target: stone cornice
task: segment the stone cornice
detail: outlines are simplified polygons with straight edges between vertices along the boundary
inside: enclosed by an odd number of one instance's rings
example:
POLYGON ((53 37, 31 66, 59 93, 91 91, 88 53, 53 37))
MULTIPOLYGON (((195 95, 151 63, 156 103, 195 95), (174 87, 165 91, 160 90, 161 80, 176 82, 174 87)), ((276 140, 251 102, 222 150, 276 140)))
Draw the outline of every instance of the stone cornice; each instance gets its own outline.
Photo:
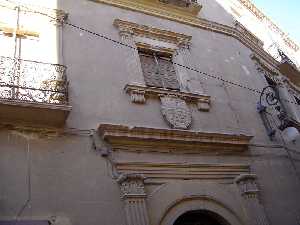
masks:
POLYGON ((250 173, 249 165, 237 164, 198 164, 176 163, 161 163, 139 162, 116 162, 115 166, 118 172, 123 173, 141 173, 147 177, 147 180, 151 179, 180 179, 184 180, 188 179, 192 180, 193 179, 229 179, 233 180, 241 174, 250 173))
POLYGON ((277 67, 280 64, 269 64, 271 63, 267 61, 262 58, 258 55, 254 54, 250 54, 252 55, 250 56, 252 60, 254 60, 261 65, 261 66, 272 74, 275 75, 279 75, 280 73, 280 72, 277 67))
POLYGON ((252 53, 251 58, 254 60, 265 70, 269 72, 267 73, 270 75, 272 75, 272 77, 269 77, 278 83, 286 82, 292 89, 299 93, 300 93, 300 86, 294 81, 296 80, 292 81, 286 76, 282 75, 277 65, 271 65, 258 56, 252 53))
POLYGON ((162 41, 167 42, 173 43, 177 45, 186 44, 191 41, 189 40, 193 37, 182 34, 164 30, 155 28, 126 21, 118 19, 114 19, 114 25, 119 28, 120 32, 127 32, 134 35, 139 36, 149 37, 150 38, 162 41))
POLYGON ((285 33, 273 22, 263 13, 249 0, 238 0, 244 7, 255 15, 255 17, 261 21, 266 21, 271 30, 272 30, 278 34, 283 38, 283 40, 288 47, 292 49, 296 52, 299 50, 299 46, 290 38, 289 38, 287 34, 285 33))
POLYGON ((0 104, 7 105, 24 107, 28 107, 45 109, 56 110, 60 110, 68 112, 70 112, 72 108, 72 106, 68 105, 50 104, 45 103, 29 102, 14 100, 0 99, 0 104))
POLYGON ((210 133, 198 131, 189 131, 174 129, 151 128, 145 127, 132 127, 123 125, 107 124, 101 124, 98 129, 101 137, 111 145, 114 150, 141 151, 147 151, 187 153, 194 153, 207 152, 215 154, 218 153, 234 153, 246 151, 252 136, 239 134, 210 133))
POLYGON ((95 2, 102 3, 126 9, 143 13, 149 15, 156 16, 161 18, 170 20, 175 21, 180 23, 215 32, 230 36, 236 39, 249 48, 260 57, 272 65, 278 65, 278 62, 269 54, 263 49, 261 45, 261 41, 248 31, 239 27, 233 27, 210 21, 193 16, 184 14, 177 13, 166 9, 148 4, 130 0, 89 0, 95 2))

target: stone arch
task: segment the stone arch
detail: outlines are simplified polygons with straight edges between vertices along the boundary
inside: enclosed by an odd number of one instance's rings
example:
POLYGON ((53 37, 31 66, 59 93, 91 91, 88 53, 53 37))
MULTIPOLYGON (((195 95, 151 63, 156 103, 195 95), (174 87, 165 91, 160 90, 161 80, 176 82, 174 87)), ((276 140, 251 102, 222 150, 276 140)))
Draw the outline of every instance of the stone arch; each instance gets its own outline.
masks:
POLYGON ((167 225, 172 225, 177 218, 184 213, 193 210, 207 210, 215 213, 226 219, 230 225, 244 225, 247 218, 246 211, 242 203, 242 199, 238 190, 234 184, 223 184, 209 181, 205 182, 193 180, 179 180, 175 181, 172 181, 163 185, 148 195, 147 203, 149 211, 150 220, 152 224, 167 225))
POLYGON ((224 218, 217 214, 213 212, 206 210, 192 210, 194 211, 189 211, 183 214, 177 218, 173 225, 197 225, 201 224, 210 225, 230 225, 224 218))
POLYGON ((174 225, 175 221, 182 215, 190 211, 204 210, 212 213, 217 215, 222 218, 226 221, 225 225, 244 225, 244 224, 237 214, 230 208, 217 200, 210 196, 190 196, 176 201, 166 209, 158 225, 174 225))

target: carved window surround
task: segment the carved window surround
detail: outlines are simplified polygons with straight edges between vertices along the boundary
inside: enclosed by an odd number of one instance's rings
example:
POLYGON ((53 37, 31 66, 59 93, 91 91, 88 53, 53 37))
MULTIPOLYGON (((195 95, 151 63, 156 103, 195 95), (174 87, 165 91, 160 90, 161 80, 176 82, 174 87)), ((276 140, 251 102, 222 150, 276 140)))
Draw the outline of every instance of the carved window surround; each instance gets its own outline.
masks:
POLYGON ((258 38, 254 39, 249 37, 254 35, 244 35, 250 31, 240 30, 236 27, 233 27, 210 21, 193 16, 187 15, 182 13, 178 13, 167 11, 160 7, 154 6, 150 4, 129 0, 88 0, 95 2, 102 3, 134 11, 141 12, 145 14, 155 16, 166 19, 189 25, 195 27, 213 32, 219 33, 230 36, 236 39, 249 48, 258 55, 263 58, 268 62, 273 65, 278 65, 277 61, 261 47, 261 42, 258 38))
POLYGON ((192 37, 187 35, 159 29, 143 25, 118 19, 114 19, 114 25, 120 30, 120 34, 128 34, 136 36, 140 36, 157 40, 174 44, 177 46, 184 45, 188 44, 191 41, 192 37))
POLYGON ((131 84, 127 84, 125 87, 125 91, 129 94, 133 103, 141 104, 145 104, 148 97, 152 97, 159 98, 163 96, 175 96, 187 102, 197 104, 198 110, 203 111, 209 111, 210 107, 210 96, 196 94, 192 93, 180 92, 179 91, 166 89, 149 87, 139 85, 131 84))
POLYGON ((98 128, 100 136, 110 144, 114 150, 141 151, 173 152, 182 153, 193 153, 206 152, 215 154, 216 152, 229 153, 243 152, 247 150, 252 136, 239 134, 210 133, 198 131, 190 131, 174 129, 172 130, 168 129, 141 127, 131 127, 123 125, 105 124, 101 124, 98 128))
POLYGON ((188 82, 190 76, 194 76, 191 71, 180 67, 176 64, 183 62, 187 64, 191 63, 191 56, 188 47, 192 37, 184 34, 174 32, 151 27, 130 22, 117 19, 113 23, 119 30, 122 40, 132 46, 136 47, 135 51, 126 51, 127 56, 131 61, 127 62, 128 68, 128 74, 133 77, 129 79, 129 83, 142 84, 142 85, 127 84, 125 88, 126 92, 130 94, 132 102, 142 104, 146 103, 146 98, 150 96, 159 98, 161 102, 161 111, 164 118, 171 128, 180 129, 190 129, 192 122, 192 114, 187 103, 192 102, 197 104, 199 110, 204 111, 209 111, 210 107, 210 97, 203 94, 203 88, 198 84, 197 88, 190 89, 191 83, 188 82), (155 73, 150 70, 154 67, 150 64, 142 64, 141 56, 139 52, 155 52, 155 55, 168 56, 173 63, 171 65, 162 64, 162 73, 155 73), (161 81, 162 87, 160 87, 159 79, 161 81), (162 80, 165 79, 166 83, 162 80))
POLYGON ((166 180, 173 179, 177 180, 196 179, 209 179, 213 180, 220 179, 233 180, 241 174, 249 173, 250 170, 249 165, 237 164, 197 164, 175 163, 161 163, 139 162, 116 162, 115 166, 118 172, 124 174, 131 174, 141 173, 147 177, 147 181, 150 182, 156 180, 166 180))

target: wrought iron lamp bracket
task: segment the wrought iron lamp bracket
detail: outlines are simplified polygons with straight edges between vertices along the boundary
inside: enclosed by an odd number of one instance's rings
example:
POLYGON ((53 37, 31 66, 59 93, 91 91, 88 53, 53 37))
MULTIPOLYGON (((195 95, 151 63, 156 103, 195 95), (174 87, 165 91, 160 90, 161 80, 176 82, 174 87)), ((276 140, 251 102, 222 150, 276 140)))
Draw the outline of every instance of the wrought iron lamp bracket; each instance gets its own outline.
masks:
POLYGON ((259 113, 261 117, 268 134, 268 135, 272 141, 276 133, 276 129, 278 129, 282 131, 288 127, 289 127, 293 126, 293 122, 284 108, 281 104, 282 100, 281 101, 280 96, 278 90, 275 86, 268 86, 264 87, 260 95, 259 101, 257 105, 257 110, 259 113), (280 125, 279 126, 273 125, 269 115, 270 114, 267 109, 271 107, 278 111, 277 117, 280 121, 280 125))

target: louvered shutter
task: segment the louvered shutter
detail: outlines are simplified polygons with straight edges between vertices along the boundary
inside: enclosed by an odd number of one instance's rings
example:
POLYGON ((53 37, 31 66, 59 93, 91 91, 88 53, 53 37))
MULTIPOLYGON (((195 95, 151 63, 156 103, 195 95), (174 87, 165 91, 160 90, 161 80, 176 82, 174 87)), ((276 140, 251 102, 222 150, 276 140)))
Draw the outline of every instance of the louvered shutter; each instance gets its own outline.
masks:
POLYGON ((163 87, 161 76, 159 73, 158 66, 156 63, 154 56, 150 55, 146 55, 140 54, 140 60, 144 77, 146 85, 149 86, 159 87, 163 87))
POLYGON ((159 63, 159 69, 163 85, 163 87, 171 89, 174 89, 179 90, 180 88, 176 73, 174 66, 170 60, 168 59, 162 58, 160 58, 158 59, 159 63))

